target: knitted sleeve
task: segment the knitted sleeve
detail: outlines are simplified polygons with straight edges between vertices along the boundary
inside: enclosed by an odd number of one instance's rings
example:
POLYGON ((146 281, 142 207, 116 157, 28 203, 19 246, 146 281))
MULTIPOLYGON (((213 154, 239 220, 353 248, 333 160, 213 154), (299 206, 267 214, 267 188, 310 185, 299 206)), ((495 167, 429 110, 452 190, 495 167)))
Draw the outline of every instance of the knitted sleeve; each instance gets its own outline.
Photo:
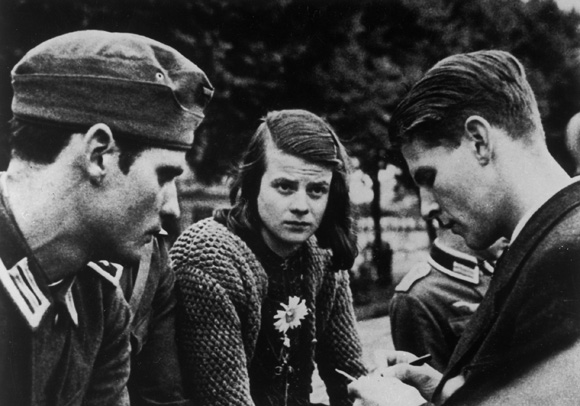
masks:
POLYGON ((359 377, 367 373, 362 361, 362 348, 356 325, 349 282, 348 271, 335 272, 327 271, 321 293, 330 306, 327 320, 324 329, 318 336, 316 360, 319 370, 319 374, 325 383, 331 406, 351 405, 348 395, 347 386, 349 382, 346 378, 336 373, 335 368, 346 372, 355 377, 359 377))
POLYGON ((249 390, 248 361, 252 357, 260 325, 260 311, 261 297, 265 290, 266 283, 265 274, 245 244, 220 224, 208 219, 194 225, 181 236, 172 249, 171 256, 177 279, 177 297, 178 301, 177 336, 184 375, 184 386, 195 405, 253 405, 249 390))

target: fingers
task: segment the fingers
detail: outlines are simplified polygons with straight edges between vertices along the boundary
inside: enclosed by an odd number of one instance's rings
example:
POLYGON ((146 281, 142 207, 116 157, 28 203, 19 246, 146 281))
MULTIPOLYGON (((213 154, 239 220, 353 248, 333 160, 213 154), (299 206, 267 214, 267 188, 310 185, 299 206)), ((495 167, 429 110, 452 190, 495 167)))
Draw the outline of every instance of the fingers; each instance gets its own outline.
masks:
POLYGON ((363 376, 351 382, 348 386, 349 395, 350 394, 358 398, 362 394, 376 391, 375 389, 377 388, 380 382, 380 378, 376 377, 367 376, 363 376))
POLYGON ((458 375, 453 378, 449 379, 445 384, 442 389, 441 396, 441 400, 445 400, 447 399, 465 383, 465 379, 462 375, 458 375))
POLYGON ((390 367, 379 371, 379 373, 382 377, 389 378, 395 378, 416 388, 425 399, 430 399, 439 383, 442 377, 442 374, 427 364, 420 366, 414 366, 407 363, 400 363, 390 367))
POLYGON ((352 397, 356 399, 355 405, 366 406, 372 406, 379 405, 372 400, 376 398, 381 396, 376 392, 380 387, 380 385, 376 378, 372 378, 367 376, 364 376, 352 382, 347 386, 348 392, 352 397))
POLYGON ((425 400, 416 389, 403 383, 397 379, 390 377, 385 378, 377 377, 370 377, 366 376, 358 379, 350 384, 348 388, 350 394, 358 399, 356 404, 363 406, 416 406, 424 404, 425 400))
POLYGON ((390 366, 402 363, 408 363, 418 358, 417 356, 409 352, 401 351, 387 351, 386 354, 387 364, 390 366))
POLYGON ((407 363, 399 363, 383 370, 380 372, 386 377, 394 377, 405 382, 413 379, 416 375, 429 374, 429 372, 425 372, 423 366, 414 366, 407 363))

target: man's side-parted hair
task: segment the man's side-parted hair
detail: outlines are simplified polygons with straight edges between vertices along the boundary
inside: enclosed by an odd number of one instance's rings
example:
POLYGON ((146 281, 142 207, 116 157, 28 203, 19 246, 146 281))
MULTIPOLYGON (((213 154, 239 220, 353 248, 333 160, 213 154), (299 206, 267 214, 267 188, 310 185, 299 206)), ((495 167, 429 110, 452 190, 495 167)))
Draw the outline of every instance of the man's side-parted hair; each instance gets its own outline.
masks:
POLYGON ((450 56, 437 63, 413 86, 394 111, 389 128, 389 138, 393 146, 398 147, 417 138, 431 145, 438 145, 444 142, 450 145, 459 145, 465 121, 470 115, 478 115, 486 119, 491 125, 503 129, 514 139, 523 138, 532 133, 540 133, 544 136, 537 104, 534 94, 527 80, 525 71, 521 63, 508 52, 496 50, 488 50, 450 56))
MULTIPOLYGON (((9 139, 12 157, 21 159, 36 164, 46 165, 54 162, 62 151, 69 143, 73 134, 81 132, 86 132, 89 128, 77 128, 75 129, 55 124, 44 124, 30 123, 14 117, 10 122, 11 128, 11 133, 9 139)), ((128 140, 126 140, 121 136, 115 136, 115 141, 119 149, 119 167, 123 174, 127 174, 131 166, 139 155, 151 146, 128 140)))
POLYGON ((266 170, 266 150, 269 143, 273 143, 275 147, 283 152, 316 164, 331 168, 333 173, 329 193, 328 203, 321 223, 315 234, 321 247, 331 249, 333 253, 333 264, 336 269, 350 269, 358 252, 354 234, 352 229, 353 219, 347 180, 350 164, 348 155, 332 129, 325 121, 313 113, 303 110, 283 110, 268 113, 261 124, 253 135, 245 152, 230 190, 230 200, 233 207, 229 212, 217 211, 216 217, 226 217, 227 226, 232 230, 245 229, 259 231, 261 223, 258 212, 257 203, 262 177, 266 170))

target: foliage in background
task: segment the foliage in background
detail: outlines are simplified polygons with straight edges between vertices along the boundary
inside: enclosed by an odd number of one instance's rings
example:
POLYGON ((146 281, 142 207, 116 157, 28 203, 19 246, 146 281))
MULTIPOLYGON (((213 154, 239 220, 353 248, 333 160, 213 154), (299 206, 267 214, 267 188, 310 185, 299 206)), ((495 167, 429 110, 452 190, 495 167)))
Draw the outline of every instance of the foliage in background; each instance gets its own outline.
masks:
POLYGON ((0 118, 2 134, 0 138, 0 168, 6 165, 6 121, 10 119, 10 69, 27 50, 46 39, 72 30, 99 29, 140 33, 169 44, 197 63, 208 75, 216 88, 215 97, 207 111, 207 118, 197 134, 195 148, 188 157, 199 179, 206 182, 219 181, 237 159, 245 141, 268 110, 286 108, 307 108, 327 118, 352 153, 360 158, 362 168, 376 180, 377 170, 394 157, 386 152, 386 127, 392 110, 407 88, 438 60, 453 53, 493 48, 508 50, 520 58, 529 71, 530 80, 538 97, 551 151, 567 166, 561 138, 567 121, 580 107, 579 67, 575 65, 576 51, 580 45, 580 16, 559 10, 553 0, 530 0, 526 3, 514 0, 267 0, 261 1, 197 0, 86 1, 74 0, 1 0, 0 5, 0 118))

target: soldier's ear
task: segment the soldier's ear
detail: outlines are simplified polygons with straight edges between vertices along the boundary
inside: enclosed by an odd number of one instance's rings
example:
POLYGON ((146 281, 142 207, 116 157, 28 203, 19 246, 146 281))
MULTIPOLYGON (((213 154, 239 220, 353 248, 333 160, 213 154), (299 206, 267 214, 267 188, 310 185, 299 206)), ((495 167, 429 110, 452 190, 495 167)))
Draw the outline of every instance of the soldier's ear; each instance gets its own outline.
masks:
POLYGON ((85 164, 86 172, 92 184, 96 185, 101 184, 111 165, 115 164, 116 159, 118 159, 117 148, 111 130, 107 124, 99 123, 90 127, 83 137, 84 147, 83 156, 83 160, 85 164))
POLYGON ((467 118, 464 124, 464 134, 471 146, 473 154, 481 165, 487 165, 492 157, 493 149, 493 138, 491 135, 493 128, 487 120, 480 116, 474 115, 467 118))

